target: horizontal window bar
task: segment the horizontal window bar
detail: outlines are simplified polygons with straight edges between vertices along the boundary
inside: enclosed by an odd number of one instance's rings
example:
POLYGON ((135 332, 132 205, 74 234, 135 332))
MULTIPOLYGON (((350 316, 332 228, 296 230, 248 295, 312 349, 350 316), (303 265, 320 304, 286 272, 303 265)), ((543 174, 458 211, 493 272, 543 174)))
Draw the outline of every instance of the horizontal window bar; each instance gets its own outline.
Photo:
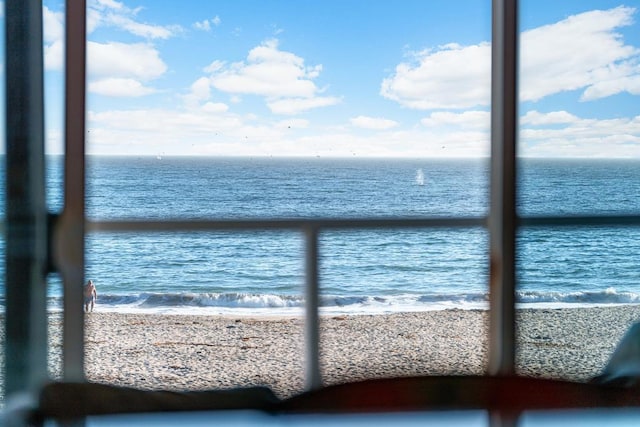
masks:
MULTIPOLYGON (((382 228, 436 228, 451 227, 456 228, 487 227, 487 217, 456 217, 454 218, 351 218, 273 219, 218 220, 195 219, 191 220, 185 219, 149 220, 137 219, 102 221, 87 221, 86 226, 88 232, 108 232, 131 231, 149 232, 162 231, 205 231, 228 230, 293 230, 316 229, 359 229, 382 228)), ((590 216, 524 217, 517 220, 518 225, 524 227, 575 226, 600 226, 615 227, 640 226, 640 215, 619 215, 617 216, 590 216)))
MULTIPOLYGON (((134 231, 146 232, 169 231, 208 231, 231 230, 279 230, 330 229, 404 228, 440 228, 447 227, 460 228, 487 227, 487 217, 400 218, 353 218, 275 219, 271 218, 238 220, 181 219, 149 220, 142 218, 119 220, 86 220, 86 232, 111 232, 134 231)), ((626 215, 606 216, 559 216, 521 217, 517 221, 519 227, 580 226, 635 227, 640 226, 640 215, 626 215)), ((0 223, 0 234, 5 232, 5 221, 0 223)))
POLYGON ((622 215, 614 216, 605 215, 601 216, 575 216, 541 217, 520 217, 517 224, 522 227, 537 227, 560 226, 602 226, 613 227, 640 226, 640 215, 622 215))
POLYGON ((273 229, 288 230, 323 229, 407 228, 440 227, 486 227, 486 217, 474 217, 472 218, 361 218, 347 219, 343 218, 283 219, 272 219, 220 220, 192 219, 143 220, 87 221, 86 226, 88 232, 139 231, 203 231, 226 230, 269 230, 273 229))

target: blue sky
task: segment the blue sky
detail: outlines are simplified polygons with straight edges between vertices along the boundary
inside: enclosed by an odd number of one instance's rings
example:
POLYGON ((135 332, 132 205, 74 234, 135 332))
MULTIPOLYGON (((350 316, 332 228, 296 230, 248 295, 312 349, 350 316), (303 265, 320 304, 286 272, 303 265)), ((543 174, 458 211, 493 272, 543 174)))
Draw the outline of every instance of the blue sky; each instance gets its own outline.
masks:
MULTIPOLYGON (((398 0, 391 2, 363 0, 233 0, 211 1, 189 0, 88 0, 88 83, 87 148, 93 154, 169 155, 455 157, 487 156, 489 149, 490 0, 398 0)), ((640 4, 634 1, 582 0, 527 0, 521 2, 520 155, 538 157, 640 157, 640 4)), ((63 1, 44 1, 48 153, 62 152, 62 101, 63 1)))

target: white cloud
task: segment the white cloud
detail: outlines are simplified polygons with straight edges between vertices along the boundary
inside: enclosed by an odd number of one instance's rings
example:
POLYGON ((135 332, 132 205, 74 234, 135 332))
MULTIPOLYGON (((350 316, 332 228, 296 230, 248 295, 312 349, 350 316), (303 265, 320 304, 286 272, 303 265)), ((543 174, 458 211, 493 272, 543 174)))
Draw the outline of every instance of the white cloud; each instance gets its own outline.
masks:
POLYGON ((190 135, 208 136, 220 132, 228 132, 242 127, 242 122, 235 116, 221 113, 220 111, 208 112, 202 110, 196 111, 184 111, 153 109, 147 110, 130 110, 95 112, 89 112, 88 117, 92 128, 101 128, 110 129, 119 134, 126 133, 132 134, 140 132, 148 133, 144 137, 151 141, 156 138, 163 138, 163 135, 174 140, 186 139, 190 135))
MULTIPOLYGON (((327 130, 297 140, 297 147, 305 147, 310 151, 322 156, 345 157, 359 156, 370 157, 399 158, 421 158, 425 157, 438 158, 443 158, 487 157, 489 145, 487 135, 482 132, 439 132, 416 127, 416 128, 370 134, 371 133, 354 132, 347 130, 327 130)), ((294 151, 294 146, 284 147, 294 151)))
POLYGON ((272 101, 268 101, 267 105, 271 111, 276 114, 286 114, 291 115, 317 108, 335 105, 341 102, 340 98, 332 97, 311 97, 309 98, 289 98, 279 99, 272 101))
POLYGON ((87 116, 90 130, 87 149, 90 154, 105 154, 132 153, 155 154, 163 152, 167 155, 201 154, 206 155, 236 155, 247 152, 262 154, 268 152, 268 145, 282 141, 290 130, 268 125, 253 125, 236 115, 226 112, 224 105, 211 103, 198 110, 149 109, 95 112, 90 111, 87 116))
POLYGON ((89 7, 98 10, 112 9, 115 10, 121 10, 126 9, 122 2, 120 2, 113 0, 90 0, 89 7))
POLYGON ((250 50, 245 61, 228 64, 217 60, 204 69, 209 75, 210 85, 218 90, 235 96, 240 95, 255 95, 265 97, 268 105, 272 112, 279 114, 294 114, 316 108, 332 105, 340 102, 339 98, 318 95, 323 91, 312 81, 317 78, 322 70, 322 65, 310 66, 305 65, 304 59, 290 52, 279 50, 277 40, 271 39, 250 50))
POLYGON ((638 65, 638 71, 633 75, 627 75, 617 78, 612 78, 608 80, 598 81, 586 89, 582 95, 581 100, 588 101, 606 97, 623 92, 627 92, 633 95, 640 95, 640 65, 638 65))
POLYGON ((286 129, 306 129, 309 125, 309 120, 303 119, 289 119, 287 120, 283 120, 275 123, 275 128, 286 129))
POLYGON ((606 158, 615 157, 640 158, 640 117, 597 120, 599 119, 584 119, 573 116, 573 120, 563 126, 559 126, 555 123, 551 122, 552 127, 522 128, 520 132, 520 155, 530 157, 593 157, 606 158))
POLYGON ((44 49, 44 64, 46 70, 62 70, 64 59, 64 14, 60 12, 54 12, 47 7, 43 5, 43 27, 44 49))
POLYGON ((171 37, 176 33, 180 31, 180 27, 176 26, 164 26, 152 25, 138 22, 128 17, 117 15, 109 15, 104 20, 106 23, 124 30, 138 36, 150 39, 167 39, 171 37))
POLYGON ((141 8, 131 9, 127 7, 121 2, 110 0, 95 0, 88 3, 87 12, 87 27, 88 33, 92 33, 96 29, 101 26, 114 27, 130 33, 134 35, 150 39, 166 39, 171 37, 178 33, 182 32, 182 28, 178 25, 167 25, 167 26, 147 24, 137 20, 137 15, 141 8))
POLYGON ((418 109, 466 108, 482 105, 488 105, 490 100, 490 46, 487 42, 478 45, 464 47, 453 44, 439 47, 436 51, 428 50, 415 54, 415 63, 402 63, 397 66, 393 75, 383 80, 380 93, 384 97, 394 100, 407 107, 418 109))
POLYGON ((521 117, 520 122, 523 125, 538 125, 561 124, 573 123, 579 120, 576 116, 565 111, 559 111, 547 113, 541 113, 534 110, 532 111, 528 111, 525 115, 521 117))
POLYGON ((207 73, 215 73, 221 70, 225 67, 225 61, 215 60, 210 64, 202 70, 207 73))
POLYGON ((47 7, 43 5, 43 36, 45 44, 48 43, 53 43, 64 39, 64 14, 61 12, 53 12, 47 7))
POLYGON ((87 35, 91 34, 98 28, 102 25, 102 15, 100 11, 95 9, 91 7, 87 7, 86 15, 86 19, 87 35))
POLYGON ((381 118, 371 117, 361 115, 350 119, 350 123, 354 126, 360 128, 375 130, 386 130, 396 127, 400 124, 393 120, 381 118))
POLYGON ((114 42, 110 43, 87 42, 87 61, 90 78, 135 78, 144 81, 152 80, 160 76, 166 72, 167 68, 166 64, 160 59, 159 51, 151 45, 143 43, 130 44, 118 43, 114 42))
POLYGON ((202 111, 203 111, 207 113, 214 113, 212 114, 224 113, 228 111, 228 107, 227 105, 223 103, 219 103, 207 102, 202 107, 202 111))
POLYGON ((140 82, 134 79, 120 78, 108 78, 90 82, 88 88, 90 92, 113 97, 137 97, 151 94, 156 92, 154 89, 146 87, 140 82))
MULTIPOLYGON (((522 72, 520 97, 524 100, 538 100, 546 96, 565 91, 584 89, 584 94, 590 93, 589 99, 596 99, 597 90, 592 87, 602 81, 615 80, 633 75, 640 76, 640 68, 628 65, 640 62, 640 50, 630 45, 625 45, 621 35, 616 33, 616 29, 631 24, 635 9, 626 7, 619 7, 605 11, 596 10, 572 16, 558 23, 537 28, 523 33, 521 44, 522 72)), ((618 92, 608 91, 607 96, 618 92)), ((618 91, 624 88, 620 86, 618 91)))
POLYGON ((63 40, 57 40, 52 43, 44 45, 44 64, 46 70, 58 70, 58 71, 63 69, 64 53, 64 44, 63 40))
POLYGON ((220 69, 211 76, 212 85, 222 91, 231 93, 252 94, 270 97, 311 97, 319 90, 311 80, 316 75, 316 70, 305 68, 303 59, 291 53, 278 50, 276 41, 272 40, 251 50, 247 58, 247 63, 235 63, 225 69, 220 69))
POLYGON ((490 129, 490 112, 486 111, 466 111, 461 113, 445 112, 435 112, 430 114, 429 117, 422 119, 421 122, 424 126, 430 127, 447 126, 458 126, 465 129, 471 128, 490 129))
POLYGON ((268 122, 256 117, 242 117, 217 108, 210 112, 202 108, 187 111, 165 110, 161 109, 93 112, 88 113, 89 130, 88 153, 93 154, 109 154, 138 153, 152 155, 163 152, 167 155, 179 155, 187 153, 197 155, 224 155, 331 156, 426 157, 469 157, 486 156, 488 152, 488 135, 483 132, 424 130, 418 127, 406 130, 364 134, 348 126, 338 129, 329 127, 309 129, 310 121, 298 118, 268 122))
POLYGON ((197 80, 191 85, 189 93, 183 97, 185 104, 190 108, 196 107, 200 102, 207 101, 210 97, 210 84, 209 79, 205 77, 202 77, 197 80))
MULTIPOLYGON (((88 116, 90 132, 89 152, 94 154, 151 153, 164 152, 168 154, 245 155, 262 155, 297 156, 303 155, 344 156, 356 155, 394 157, 476 157, 489 155, 489 130, 479 125, 487 118, 486 112, 478 111, 470 115, 431 115, 428 127, 418 126, 388 129, 384 132, 363 132, 352 126, 332 127, 310 126, 309 120, 297 118, 269 121, 253 115, 241 116, 229 112, 226 104, 209 102, 200 107, 187 110, 148 110, 92 112, 88 116), (472 120, 476 117, 476 125, 470 126, 464 119, 472 120)), ((538 112, 530 111, 521 116, 519 155, 529 157, 640 157, 640 116, 605 120, 579 117, 567 111, 538 112)))
POLYGON ((212 27, 212 25, 217 27, 221 24, 221 20, 217 14, 214 18, 210 19, 206 19, 202 21, 196 22, 192 25, 194 27, 193 28, 204 31, 210 31, 212 27))
POLYGON ((90 91, 98 94, 117 97, 137 97, 155 93, 155 89, 148 87, 146 83, 159 77, 166 72, 167 66, 160 58, 158 50, 151 45, 143 43, 132 44, 116 43, 98 43, 89 41, 87 45, 88 87, 90 91))
POLYGON ((204 100, 208 99, 210 95, 210 84, 209 79, 205 78, 206 77, 201 77, 195 82, 191 86, 191 92, 197 99, 204 100))
POLYGON ((597 157, 601 158, 616 157, 640 158, 640 116, 629 118, 603 119, 582 118, 565 111, 556 111, 545 113, 541 113, 537 111, 530 111, 520 118, 521 125, 519 135, 520 142, 519 149, 519 154, 527 157, 597 157))
MULTIPOLYGON (((115 97, 135 97, 156 93, 155 89, 148 87, 148 82, 166 73, 167 67, 160 57, 159 51, 150 43, 99 43, 92 41, 87 41, 88 88, 91 92, 115 97)), ((140 37, 149 38, 168 38, 171 34, 170 28, 138 23, 133 19, 138 11, 127 8, 120 2, 109 0, 94 0, 89 3, 88 12, 88 25, 94 27, 101 25, 113 25, 140 37)), ((45 43, 44 48, 45 69, 59 71, 63 69, 64 55, 64 13, 54 12, 45 6, 43 10, 44 32, 45 43)))
MULTIPOLYGON (((523 32, 521 38, 521 59, 520 100, 536 101, 550 95, 566 91, 583 90, 582 100, 591 100, 625 91, 635 94, 640 93, 640 49, 626 44, 617 29, 631 24, 636 8, 618 7, 604 11, 593 11, 571 16, 562 21, 523 32)), ((383 80, 380 92, 382 96, 396 101, 406 107, 418 109, 459 109, 490 105, 490 46, 487 42, 469 46, 451 44, 417 53, 412 56, 413 61, 399 64, 392 75, 383 80)))
POLYGON ((202 20, 204 21, 195 22, 193 25, 194 28, 200 30, 206 31, 210 31, 211 28, 209 20, 202 20))

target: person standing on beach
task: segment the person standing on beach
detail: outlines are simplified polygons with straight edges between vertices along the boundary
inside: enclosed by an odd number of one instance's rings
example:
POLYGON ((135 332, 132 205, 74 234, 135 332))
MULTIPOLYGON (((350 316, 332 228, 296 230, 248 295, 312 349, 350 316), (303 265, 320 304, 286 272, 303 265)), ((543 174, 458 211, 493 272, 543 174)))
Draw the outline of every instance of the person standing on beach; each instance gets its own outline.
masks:
POLYGON ((84 304, 85 312, 93 311, 95 303, 97 299, 97 293, 96 288, 92 280, 89 280, 85 286, 83 291, 84 297, 84 304))

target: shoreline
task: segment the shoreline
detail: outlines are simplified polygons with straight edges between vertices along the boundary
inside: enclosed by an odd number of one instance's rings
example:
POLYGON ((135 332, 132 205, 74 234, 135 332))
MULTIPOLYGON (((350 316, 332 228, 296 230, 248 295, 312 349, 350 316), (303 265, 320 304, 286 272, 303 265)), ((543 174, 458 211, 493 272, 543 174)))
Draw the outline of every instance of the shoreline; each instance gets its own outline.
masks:
MULTIPOLYGON (((154 309, 146 308, 123 309, 106 307, 98 302, 93 313, 100 315, 105 314, 112 315, 173 316, 209 317, 230 318, 246 318, 258 320, 263 319, 298 318, 305 318, 305 307, 289 308, 284 310, 280 308, 233 308, 220 310, 215 308, 189 307, 158 308, 154 309)), ((395 310, 369 310, 365 309, 345 310, 340 310, 333 307, 319 307, 319 318, 325 317, 346 316, 352 317, 365 316, 388 316, 404 314, 412 314, 432 312, 440 312, 453 310, 468 311, 490 311, 489 303, 479 305, 455 306, 450 305, 444 306, 433 305, 427 308, 410 308, 406 307, 395 310)), ((516 312, 548 310, 605 309, 627 307, 640 307, 640 302, 602 303, 568 303, 564 302, 544 303, 526 303, 516 303, 516 312)), ((63 309, 59 307, 48 307, 48 315, 62 314, 63 309)))
MULTIPOLYGON (((300 316, 254 317, 222 315, 120 314, 97 311, 86 316, 85 362, 88 381, 145 389, 196 390, 262 385, 269 386, 279 397, 287 397, 304 391, 304 320, 300 316)), ((450 310, 374 315, 323 315, 320 319, 320 359, 323 384, 328 385, 370 378, 422 375, 485 375, 488 358, 488 312, 484 310, 448 309, 450 310)), ((640 305, 606 307, 543 309, 518 309, 517 371, 519 375, 575 381, 587 381, 600 373, 622 336, 631 324, 640 320, 640 305)), ((50 373, 53 379, 60 375, 61 317, 53 314, 50 321, 50 373)))

